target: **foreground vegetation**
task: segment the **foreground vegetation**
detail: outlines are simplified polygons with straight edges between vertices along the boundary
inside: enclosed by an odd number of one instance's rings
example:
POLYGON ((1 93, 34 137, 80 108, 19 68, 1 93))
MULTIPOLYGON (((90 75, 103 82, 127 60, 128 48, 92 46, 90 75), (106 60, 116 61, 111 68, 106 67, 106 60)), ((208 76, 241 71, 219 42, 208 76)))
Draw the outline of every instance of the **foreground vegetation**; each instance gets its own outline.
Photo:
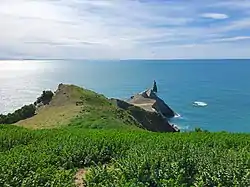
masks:
POLYGON ((89 130, 75 126, 60 129, 42 130, 33 131, 13 126, 0 126, 0 186, 30 186, 50 186, 67 187, 74 186, 74 176, 79 168, 83 168, 87 171, 85 176, 83 176, 86 186, 127 186, 132 187, 143 186, 212 186, 250 186, 250 134, 212 133, 205 132, 181 133, 174 134, 170 133, 156 133, 134 130, 89 130))

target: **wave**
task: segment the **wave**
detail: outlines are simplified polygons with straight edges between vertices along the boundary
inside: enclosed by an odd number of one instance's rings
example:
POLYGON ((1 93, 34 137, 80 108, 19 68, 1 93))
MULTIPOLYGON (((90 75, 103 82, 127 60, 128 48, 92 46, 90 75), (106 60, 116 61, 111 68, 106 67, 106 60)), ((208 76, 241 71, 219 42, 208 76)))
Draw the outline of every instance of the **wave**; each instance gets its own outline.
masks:
POLYGON ((204 107, 208 105, 207 103, 200 101, 195 101, 194 103, 193 101, 193 106, 202 107, 204 107))
POLYGON ((174 118, 181 118, 182 116, 180 114, 176 113, 175 114, 174 118))

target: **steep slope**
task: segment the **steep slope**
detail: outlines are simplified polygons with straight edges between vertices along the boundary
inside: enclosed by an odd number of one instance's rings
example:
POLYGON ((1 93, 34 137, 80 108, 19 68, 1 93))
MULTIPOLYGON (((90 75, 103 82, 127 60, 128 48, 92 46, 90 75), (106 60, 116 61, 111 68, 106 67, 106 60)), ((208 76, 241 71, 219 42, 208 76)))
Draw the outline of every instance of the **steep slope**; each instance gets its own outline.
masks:
POLYGON ((177 126, 173 125, 168 122, 168 119, 174 117, 175 113, 157 94, 158 89, 155 80, 151 89, 148 89, 142 92, 132 96, 127 101, 123 101, 118 99, 111 99, 111 100, 116 106, 125 110, 129 112, 142 126, 148 130, 152 131, 161 132, 178 132, 180 131, 177 126))
POLYGON ((37 129, 46 128, 52 128, 59 127, 65 125, 66 125, 70 122, 72 118, 76 117, 80 112, 81 111, 81 107, 76 105, 77 102, 81 101, 80 98, 84 93, 84 90, 76 86, 72 85, 66 85, 60 84, 51 101, 48 105, 44 105, 37 108, 37 114, 31 118, 18 122, 17 125, 26 127, 27 128, 37 129))
POLYGON ((60 84, 53 97, 51 101, 48 105, 44 105, 37 108, 37 114, 31 118, 16 123, 16 125, 22 126, 28 128, 35 129, 52 128, 56 128, 67 125, 80 127, 83 128, 96 128, 100 129, 119 128, 136 128, 142 126, 135 120, 127 112, 112 105, 108 99, 102 95, 96 93, 92 91, 85 89, 72 85, 68 85, 60 84))
POLYGON ((140 107, 129 103, 118 99, 111 99, 112 103, 114 103, 116 106, 125 110, 128 111, 129 114, 133 116, 135 120, 139 123, 146 129, 150 131, 159 132, 175 132, 179 130, 177 129, 171 125, 169 123, 166 118, 162 117, 162 115, 152 110, 152 111, 148 108, 140 107))

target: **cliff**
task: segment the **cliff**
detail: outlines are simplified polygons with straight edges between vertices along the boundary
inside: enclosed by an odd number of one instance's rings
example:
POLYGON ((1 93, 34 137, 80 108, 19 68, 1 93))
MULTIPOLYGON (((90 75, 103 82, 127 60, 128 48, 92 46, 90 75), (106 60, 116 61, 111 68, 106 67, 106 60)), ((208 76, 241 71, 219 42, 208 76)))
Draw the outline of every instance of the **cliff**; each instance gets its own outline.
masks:
POLYGON ((111 101, 117 106, 123 109, 128 111, 142 126, 148 130, 152 131, 167 132, 177 132, 180 130, 175 126, 171 125, 168 121, 168 119, 174 117, 175 113, 161 98, 157 96, 156 92, 158 91, 157 88, 156 82, 154 81, 152 89, 148 89, 131 97, 128 101, 124 101, 117 99, 112 99, 111 101))
POLYGON ((134 105, 122 100, 116 99, 111 99, 111 102, 117 106, 118 107, 128 112, 137 122, 141 124, 141 126, 150 131, 157 132, 178 132, 179 130, 170 124, 167 119, 163 117, 160 113, 154 111, 146 110, 144 108, 134 105))

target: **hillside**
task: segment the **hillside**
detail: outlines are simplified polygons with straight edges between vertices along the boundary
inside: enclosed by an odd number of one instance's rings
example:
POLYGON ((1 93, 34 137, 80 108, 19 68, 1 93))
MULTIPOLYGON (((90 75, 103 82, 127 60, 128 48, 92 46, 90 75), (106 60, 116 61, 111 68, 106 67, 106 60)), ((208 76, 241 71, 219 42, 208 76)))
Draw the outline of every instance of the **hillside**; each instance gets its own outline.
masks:
POLYGON ((134 124, 137 125, 135 121, 129 118, 129 116, 121 111, 115 107, 111 105, 108 99, 101 95, 89 90, 78 87, 74 85, 68 85, 60 84, 53 97, 50 103, 47 105, 40 106, 37 110, 37 114, 29 119, 23 120, 15 124, 21 126, 28 128, 35 129, 56 128, 69 125, 85 127, 86 128, 102 128, 119 127, 123 126, 122 122, 130 126, 134 124), (118 117, 124 118, 123 121, 118 117), (125 118, 128 117, 126 120, 125 118))
POLYGON ((81 111, 81 107, 76 105, 76 102, 80 101, 80 97, 84 94, 84 90, 77 87, 73 85, 65 85, 61 84, 56 91, 51 101, 48 105, 40 106, 37 110, 37 114, 31 118, 16 123, 16 125, 22 126, 28 128, 34 129, 53 128, 62 126, 66 125, 70 122, 72 118, 76 117, 80 112, 81 111))
MULTIPOLYGON (((70 126, 76 126, 85 128, 96 129, 124 128, 135 129, 139 128, 159 132, 175 132, 175 128, 171 127, 165 119, 155 112, 148 111, 131 104, 129 108, 123 108, 114 101, 116 100, 110 100, 104 96, 95 92, 72 85, 60 84, 50 102, 46 105, 39 106, 37 109, 36 115, 30 118, 18 122, 16 125, 33 129, 56 128, 69 125, 70 126)), ((120 104, 122 101, 117 100, 120 104)))

